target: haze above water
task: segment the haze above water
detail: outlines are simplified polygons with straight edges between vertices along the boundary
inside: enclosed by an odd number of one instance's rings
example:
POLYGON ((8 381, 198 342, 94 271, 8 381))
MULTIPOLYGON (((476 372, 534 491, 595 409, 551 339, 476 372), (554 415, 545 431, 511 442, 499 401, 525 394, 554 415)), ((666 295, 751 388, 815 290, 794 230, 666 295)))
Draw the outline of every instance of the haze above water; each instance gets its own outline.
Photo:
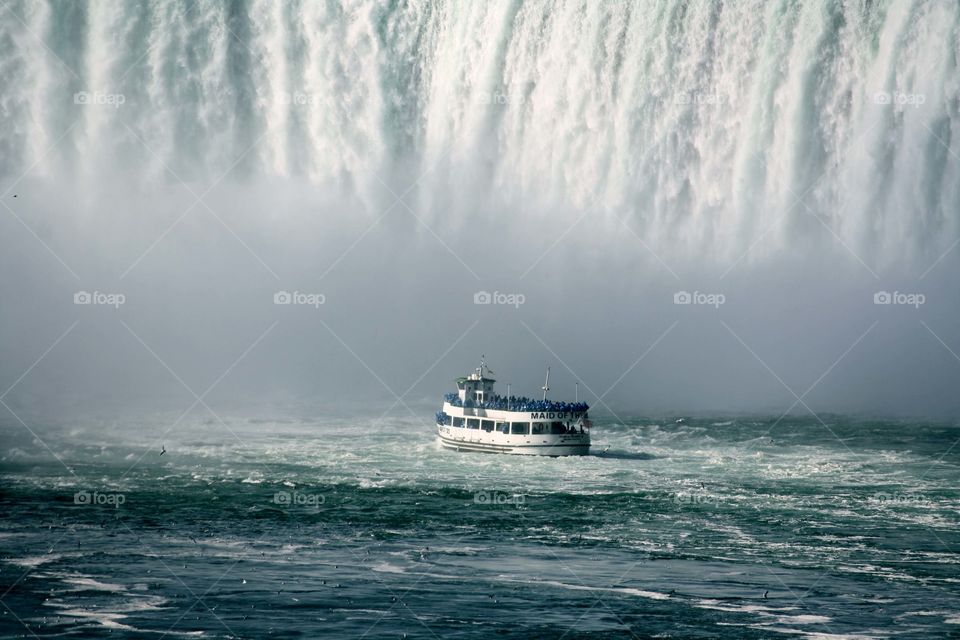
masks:
POLYGON ((960 186, 958 5, 950 2, 832 3, 662 3, 647 9, 628 3, 411 3, 402 7, 305 3, 9 3, 0 20, 0 190, 5 207, 0 218, 0 372, 2 400, 28 422, 180 410, 200 396, 217 411, 270 415, 278 411, 382 412, 400 397, 428 420, 440 395, 482 355, 513 392, 534 395, 549 364, 554 397, 586 399, 602 414, 799 411, 953 416, 960 410, 956 275, 960 186), (322 295, 323 305, 273 304, 280 291, 322 295), (122 305, 73 303, 80 291, 124 295, 122 305), (923 295, 892 300, 916 304, 873 304, 877 292, 923 295), (678 292, 698 293, 711 304, 674 304, 678 292), (475 304, 475 293, 504 293, 490 305, 475 304))

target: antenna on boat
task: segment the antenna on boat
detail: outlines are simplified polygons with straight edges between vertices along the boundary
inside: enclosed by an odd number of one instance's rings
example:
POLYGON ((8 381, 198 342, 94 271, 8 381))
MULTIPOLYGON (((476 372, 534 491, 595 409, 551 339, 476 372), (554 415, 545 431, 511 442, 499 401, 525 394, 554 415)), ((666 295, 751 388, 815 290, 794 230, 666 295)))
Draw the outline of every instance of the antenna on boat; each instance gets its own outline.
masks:
POLYGON ((547 393, 549 390, 549 382, 550 368, 548 365, 546 373, 546 378, 544 386, 542 387, 543 393, 543 399, 545 402, 547 393))
POLYGON ((507 382, 507 402, 508 406, 507 410, 510 411, 510 394, 511 384, 507 382))
POLYGON ((575 402, 578 402, 578 398, 579 384, 577 381, 575 384, 575 402))

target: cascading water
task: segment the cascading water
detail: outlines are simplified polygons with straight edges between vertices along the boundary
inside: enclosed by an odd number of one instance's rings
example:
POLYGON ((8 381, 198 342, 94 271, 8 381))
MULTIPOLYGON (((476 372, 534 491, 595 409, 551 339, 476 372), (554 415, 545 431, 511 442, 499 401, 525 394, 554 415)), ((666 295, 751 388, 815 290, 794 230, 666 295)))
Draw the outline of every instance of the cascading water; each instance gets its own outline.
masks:
POLYGON ((399 194, 420 176, 414 196, 425 219, 481 214, 486 205, 523 205, 526 215, 544 215, 560 206, 572 217, 589 208, 624 218, 651 244, 699 255, 736 256, 763 235, 768 249, 842 242, 873 262, 892 256, 939 255, 960 232, 960 141, 957 137, 960 4, 939 0, 884 2, 504 2, 174 2, 170 1, 67 3, 26 0, 6 3, 0 13, 0 172, 8 183, 31 166, 34 174, 93 176, 109 163, 148 177, 164 175, 166 166, 184 180, 213 181, 236 163, 248 175, 304 178, 357 197, 373 215, 386 185, 399 194))
POLYGON ((825 638, 960 637, 960 322, 960 71, 960 0, 0 0, 0 637, 398 638, 825 638), (551 460, 440 451, 433 418, 440 397, 483 353, 509 395, 538 397, 545 364, 553 369, 551 399, 589 403, 594 456, 551 460))

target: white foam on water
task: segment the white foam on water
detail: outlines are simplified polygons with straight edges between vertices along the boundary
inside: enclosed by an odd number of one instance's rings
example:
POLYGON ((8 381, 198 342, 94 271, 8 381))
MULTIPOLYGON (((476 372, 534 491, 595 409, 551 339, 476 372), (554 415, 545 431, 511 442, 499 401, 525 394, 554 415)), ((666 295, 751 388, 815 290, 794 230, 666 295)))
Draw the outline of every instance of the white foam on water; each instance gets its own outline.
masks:
POLYGON ((584 585, 564 583, 559 581, 541 580, 527 581, 529 580, 505 580, 509 582, 521 582, 527 584, 546 585, 578 591, 617 593, 625 595, 631 595, 644 598, 658 600, 666 600, 671 597, 667 594, 627 587, 597 587, 584 585))
POLYGON ((777 633, 803 636, 812 640, 877 640, 890 636, 887 632, 870 630, 870 633, 875 635, 855 634, 841 634, 818 632, 813 632, 801 629, 797 629, 789 627, 778 627, 766 624, 749 625, 749 627, 777 633))
POLYGON ((918 611, 908 612, 895 616, 895 619, 900 619, 908 617, 925 616, 935 617, 936 616, 952 615, 956 612, 941 610, 920 610, 918 611))
MULTIPOLYGON (((167 599, 159 596, 137 594, 131 597, 92 607, 82 606, 77 603, 54 599, 47 599, 43 604, 58 610, 58 615, 65 617, 91 621, 107 628, 142 633, 160 633, 160 632, 135 627, 123 622, 133 614, 141 614, 166 609, 167 599)), ((182 632, 174 635, 184 635, 182 632)))
POLYGON ((708 609, 728 612, 741 613, 752 613, 772 615, 786 611, 792 611, 798 608, 794 606, 790 606, 776 607, 751 603, 739 604, 712 599, 700 599, 693 604, 698 608, 708 609))
POLYGON ((110 592, 117 593, 123 593, 128 590, 124 585, 102 582, 89 576, 75 575, 60 575, 61 580, 76 587, 76 590, 89 590, 110 592))
POLYGON ((108 628, 129 631, 138 631, 137 628, 121 623, 127 616, 121 614, 106 612, 108 611, 81 609, 63 609, 59 615, 89 620, 108 628))
POLYGON ((926 579, 903 573, 894 571, 890 569, 870 564, 865 564, 856 566, 850 565, 839 565, 835 566, 835 570, 848 573, 865 574, 883 577, 892 580, 898 580, 912 582, 925 582, 926 579))
POLYGON ((64 557, 63 554, 51 554, 53 553, 40 556, 30 556, 22 558, 10 559, 6 561, 16 565, 29 568, 37 567, 50 562, 54 562, 64 557))
POLYGON ((454 555, 460 555, 473 556, 487 552, 492 549, 489 547, 453 546, 454 547, 445 546, 429 547, 429 553, 433 554, 434 553, 454 555))
POLYGON ((778 616, 775 618, 777 623, 782 624, 823 624, 831 622, 832 618, 825 616, 809 614, 802 614, 804 615, 788 616, 778 616))
POLYGON ((372 571, 383 573, 388 573, 400 574, 408 572, 405 568, 385 562, 381 562, 370 567, 372 571))

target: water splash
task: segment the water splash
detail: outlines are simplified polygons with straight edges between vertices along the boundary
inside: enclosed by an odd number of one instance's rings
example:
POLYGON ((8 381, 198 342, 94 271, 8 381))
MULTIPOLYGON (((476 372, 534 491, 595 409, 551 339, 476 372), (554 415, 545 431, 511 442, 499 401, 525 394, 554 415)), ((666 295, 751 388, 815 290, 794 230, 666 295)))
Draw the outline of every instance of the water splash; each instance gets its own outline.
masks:
POLYGON ((27 169, 47 176, 110 177, 119 166, 147 179, 216 180, 232 169, 235 175, 304 178, 358 200, 367 216, 420 179, 411 193, 423 218, 466 220, 493 210, 523 210, 525 216, 577 216, 592 207, 608 221, 627 220, 644 240, 669 252, 729 259, 763 238, 762 255, 790 247, 815 253, 840 241, 872 263, 891 257, 936 256, 959 234, 960 160, 957 59, 960 6, 929 0, 868 4, 821 2, 660 3, 650 8, 627 2, 373 3, 175 2, 168 0, 66 4, 30 0, 10 3, 0 17, 0 113, 0 173, 10 182, 27 169))

